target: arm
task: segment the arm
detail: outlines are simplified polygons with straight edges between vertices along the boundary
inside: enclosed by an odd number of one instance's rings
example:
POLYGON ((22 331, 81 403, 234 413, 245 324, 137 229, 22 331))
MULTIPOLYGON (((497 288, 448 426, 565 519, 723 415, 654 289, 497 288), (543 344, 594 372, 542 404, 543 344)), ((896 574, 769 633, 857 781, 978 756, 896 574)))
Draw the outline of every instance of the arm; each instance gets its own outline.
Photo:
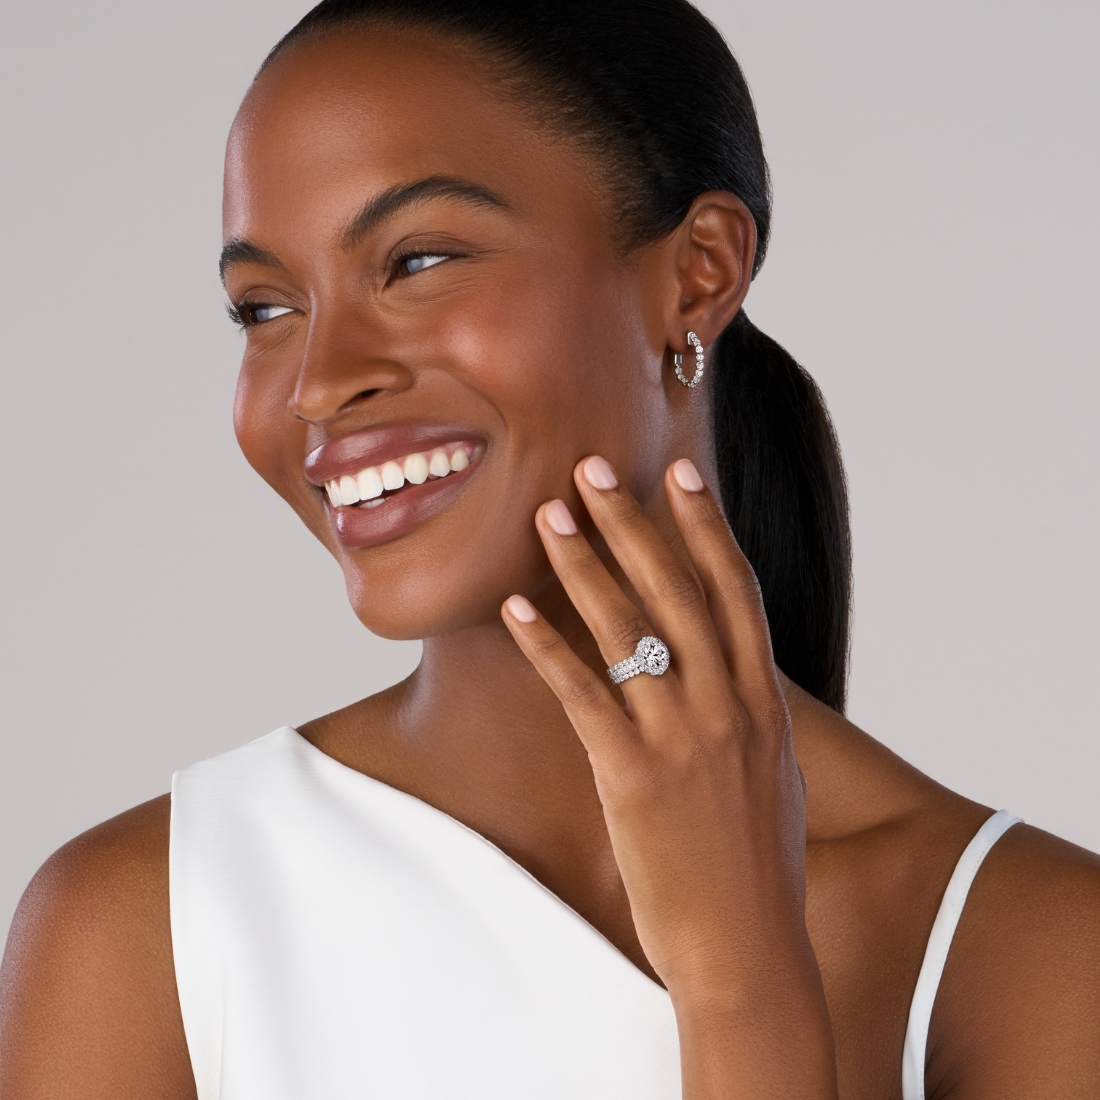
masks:
POLYGON ((0 1096, 5 1100, 194 1100, 195 1093, 175 986, 168 908, 168 795, 112 819, 69 843, 51 857, 31 882, 17 910, 0 971, 0 1096))
POLYGON ((624 710, 606 679, 584 663, 528 602, 514 596, 504 605, 504 619, 524 652, 557 695, 591 758, 611 839, 643 950, 672 997, 680 1031, 684 1100, 756 1100, 771 1096, 794 1100, 827 1100, 838 1095, 832 1034, 821 979, 805 925, 805 796, 790 737, 790 721, 774 663, 758 586, 717 505, 689 463, 678 463, 666 473, 666 493, 691 565, 676 554, 602 460, 587 460, 577 468, 576 483, 589 513, 644 606, 640 613, 575 528, 561 501, 542 506, 535 520, 552 565, 610 665, 625 658, 642 636, 655 635, 668 642, 673 665, 663 677, 639 675, 623 683, 624 710))

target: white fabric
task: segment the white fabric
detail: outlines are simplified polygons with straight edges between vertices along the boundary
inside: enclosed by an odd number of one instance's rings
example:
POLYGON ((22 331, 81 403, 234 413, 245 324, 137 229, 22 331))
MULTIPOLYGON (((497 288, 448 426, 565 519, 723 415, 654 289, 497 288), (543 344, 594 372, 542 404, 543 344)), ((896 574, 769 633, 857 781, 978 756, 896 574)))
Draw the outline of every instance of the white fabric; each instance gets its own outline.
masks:
MULTIPOLYGON (((678 1100, 681 1094, 677 1028, 670 998, 591 926, 491 843, 436 808, 341 765, 286 726, 248 745, 179 772, 173 778, 170 854, 171 925, 179 999, 200 1100, 678 1100)), ((903 1072, 905 1100, 923 1100, 924 1050, 931 1007, 955 925, 977 867, 994 842, 1016 819, 1002 811, 988 821, 960 859, 935 923, 910 1015, 903 1072)))
POLYGON ((953 937, 974 878, 988 853, 1009 828, 1022 820, 1006 810, 1000 810, 987 819, 962 854, 950 879, 932 928, 911 1006, 904 1045, 902 1074, 903 1100, 925 1100, 925 1071, 927 1039, 933 1006, 953 937))
POLYGON ((179 997, 200 1100, 678 1100, 681 1093, 677 1029, 670 998, 587 923, 488 841, 431 806, 337 763, 286 727, 240 749, 177 773, 173 783, 170 871, 172 933, 179 997))

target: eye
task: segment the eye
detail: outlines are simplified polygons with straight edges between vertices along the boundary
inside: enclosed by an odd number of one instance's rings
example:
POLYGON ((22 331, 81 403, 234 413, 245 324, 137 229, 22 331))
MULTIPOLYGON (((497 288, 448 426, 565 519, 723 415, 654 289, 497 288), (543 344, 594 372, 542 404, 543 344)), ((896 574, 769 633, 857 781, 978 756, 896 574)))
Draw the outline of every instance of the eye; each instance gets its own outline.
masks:
POLYGON ((444 254, 414 253, 404 257, 399 261, 399 265, 404 274, 413 275, 451 258, 444 254))
POLYGON ((255 305, 247 305, 243 308, 247 311, 251 323, 259 324, 294 311, 289 307, 257 304, 255 305))
POLYGON ((227 310, 234 323, 247 328, 269 321, 277 317, 293 312, 290 307, 270 305, 265 303, 256 303, 244 301, 235 306, 228 305, 227 310))

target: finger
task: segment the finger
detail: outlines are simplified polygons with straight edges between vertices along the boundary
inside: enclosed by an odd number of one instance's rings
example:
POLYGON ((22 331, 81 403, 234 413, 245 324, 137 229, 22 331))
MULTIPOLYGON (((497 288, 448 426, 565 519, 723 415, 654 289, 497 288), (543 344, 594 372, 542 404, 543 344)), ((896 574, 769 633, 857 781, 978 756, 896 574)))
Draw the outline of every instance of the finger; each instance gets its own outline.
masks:
POLYGON ((702 480, 691 460, 681 459, 666 470, 665 484, 673 515, 699 578, 709 606, 712 620, 736 684, 764 686, 770 691, 779 689, 772 651, 770 635, 759 584, 750 564, 738 546, 718 502, 702 480))
POLYGON ((674 551, 629 491, 621 485, 609 464, 597 455, 581 461, 575 471, 576 483, 593 520, 615 558, 641 598, 646 613, 679 661, 680 679, 711 679, 725 668, 703 589, 689 567, 674 551))
POLYGON ((502 618, 522 651, 557 697, 583 745, 590 754, 614 762, 633 735, 633 727, 607 685, 573 651, 561 636, 523 596, 513 595, 502 606, 502 618))
MULTIPOLYGON (((557 499, 544 505, 536 512, 536 526, 553 567, 568 595, 595 639, 605 661, 611 666, 633 654, 640 639, 655 633, 645 616, 626 595, 578 529, 565 503, 557 499)), ((651 680, 655 678, 646 676, 632 678, 630 691, 637 692, 640 686, 632 680, 651 680)))

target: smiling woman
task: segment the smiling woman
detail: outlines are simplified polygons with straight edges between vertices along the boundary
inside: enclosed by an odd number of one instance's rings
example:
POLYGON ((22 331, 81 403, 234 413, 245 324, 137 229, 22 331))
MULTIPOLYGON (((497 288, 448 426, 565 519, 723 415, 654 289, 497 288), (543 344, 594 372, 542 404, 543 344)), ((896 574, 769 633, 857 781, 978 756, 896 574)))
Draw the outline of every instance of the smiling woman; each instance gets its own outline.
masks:
POLYGON ((222 272, 233 318, 247 333, 234 416, 245 457, 335 557, 358 618, 376 634, 425 640, 420 668, 397 687, 177 773, 168 795, 81 836, 49 860, 24 897, 4 966, 0 1091, 6 1097, 360 1097, 899 1098, 1087 1097, 1100 1079, 1100 860, 945 789, 896 758, 844 718, 850 557, 843 469, 823 400, 807 374, 741 311, 766 250, 770 213, 767 167, 746 82, 720 35, 686 0, 324 0, 274 49, 241 106, 227 145, 222 272), (698 387, 679 364, 697 355, 698 387))

